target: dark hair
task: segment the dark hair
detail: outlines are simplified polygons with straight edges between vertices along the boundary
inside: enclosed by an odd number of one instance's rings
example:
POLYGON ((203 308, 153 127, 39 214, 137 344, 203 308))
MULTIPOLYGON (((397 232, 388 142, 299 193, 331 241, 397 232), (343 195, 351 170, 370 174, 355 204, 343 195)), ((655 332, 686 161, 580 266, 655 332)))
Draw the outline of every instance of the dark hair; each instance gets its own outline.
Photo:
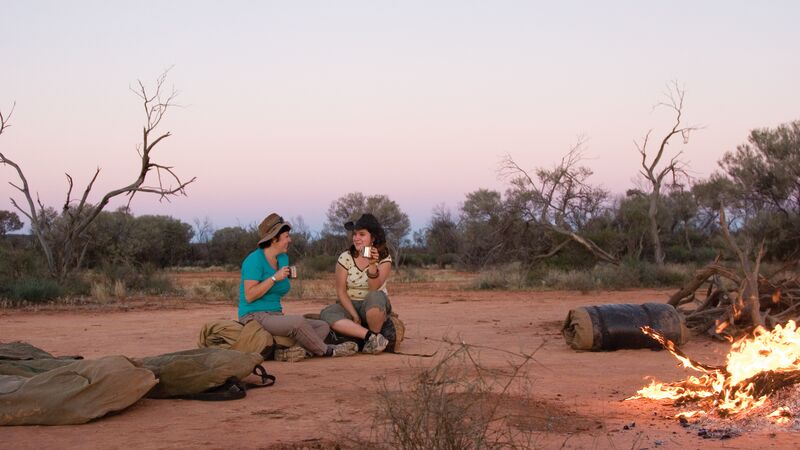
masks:
MULTIPOLYGON (((385 230, 374 215, 365 212, 356 222, 348 222, 344 225, 346 229, 350 231, 367 230, 370 234, 373 240, 372 245, 378 249, 380 259, 386 258, 389 254, 387 246, 385 230)), ((357 253, 355 246, 351 243, 349 250, 351 256, 356 257, 357 253)))
POLYGON ((277 241, 282 233, 286 232, 291 230, 291 227, 288 225, 283 225, 279 230, 275 237, 266 241, 263 242, 258 245, 259 248, 262 249, 268 248, 274 241, 277 241))

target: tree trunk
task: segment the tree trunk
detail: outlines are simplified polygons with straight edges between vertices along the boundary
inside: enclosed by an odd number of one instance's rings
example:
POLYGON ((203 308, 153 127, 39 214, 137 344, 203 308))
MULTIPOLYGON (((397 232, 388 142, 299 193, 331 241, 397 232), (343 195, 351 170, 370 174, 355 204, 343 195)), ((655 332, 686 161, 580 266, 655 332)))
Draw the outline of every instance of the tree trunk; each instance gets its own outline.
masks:
POLYGON ((653 187, 653 191, 650 195, 649 200, 648 219, 649 217, 649 230, 654 249, 654 261, 659 267, 663 267, 665 258, 660 241, 657 218, 658 206, 658 199, 660 186, 654 185, 653 187))

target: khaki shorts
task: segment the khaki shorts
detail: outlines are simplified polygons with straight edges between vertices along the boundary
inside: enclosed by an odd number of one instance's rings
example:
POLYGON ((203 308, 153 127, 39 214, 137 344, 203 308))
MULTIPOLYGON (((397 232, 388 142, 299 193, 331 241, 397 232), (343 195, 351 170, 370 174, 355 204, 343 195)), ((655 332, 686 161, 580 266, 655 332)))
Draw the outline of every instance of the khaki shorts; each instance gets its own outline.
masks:
MULTIPOLYGON (((371 309, 378 308, 388 316, 391 312, 391 304, 386 294, 381 291, 370 291, 364 300, 352 300, 353 305, 357 312, 362 323, 366 323, 366 312, 371 309)), ((350 315, 341 304, 337 302, 324 308, 320 314, 320 319, 331 325, 337 321, 345 319, 352 320, 350 315)))

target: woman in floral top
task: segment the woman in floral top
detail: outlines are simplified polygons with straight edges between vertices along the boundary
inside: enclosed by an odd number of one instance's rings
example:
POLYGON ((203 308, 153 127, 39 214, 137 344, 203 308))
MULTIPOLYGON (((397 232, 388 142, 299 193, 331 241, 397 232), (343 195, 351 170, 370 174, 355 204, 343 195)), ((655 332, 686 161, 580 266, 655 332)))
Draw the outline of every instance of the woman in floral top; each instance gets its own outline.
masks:
POLYGON ((345 228, 352 232, 352 243, 349 249, 339 256, 335 271, 337 302, 325 308, 321 313, 321 319, 327 322, 336 333, 363 340, 362 352, 376 354, 382 352, 390 342, 379 332, 391 311, 386 284, 392 269, 392 259, 388 252, 384 229, 372 214, 363 214, 355 223, 351 222, 346 223, 345 228), (370 247, 369 257, 364 257, 364 247, 370 247))

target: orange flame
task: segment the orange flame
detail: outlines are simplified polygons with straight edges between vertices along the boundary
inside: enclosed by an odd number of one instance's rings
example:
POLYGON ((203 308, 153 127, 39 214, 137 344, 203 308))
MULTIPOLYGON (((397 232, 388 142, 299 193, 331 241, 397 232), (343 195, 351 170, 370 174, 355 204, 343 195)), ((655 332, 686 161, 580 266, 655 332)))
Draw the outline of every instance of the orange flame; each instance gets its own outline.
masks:
MULTIPOLYGON (((800 333, 794 321, 790 321, 782 328, 779 324, 771 331, 757 326, 752 336, 741 338, 733 343, 724 367, 707 366, 693 361, 676 348, 674 344, 660 333, 643 326, 642 331, 658 341, 687 368, 703 373, 700 377, 689 376, 686 380, 672 383, 660 383, 653 380, 628 400, 642 398, 658 400, 671 400, 677 404, 696 402, 704 405, 706 410, 715 410, 723 416, 735 415, 763 405, 770 393, 779 387, 800 382, 800 333)), ((790 412, 778 409, 769 416, 781 424, 787 422, 790 412)))
POLYGON ((793 415, 789 409, 785 406, 777 409, 771 413, 767 417, 772 419, 777 423, 782 424, 786 424, 790 422, 793 415))

